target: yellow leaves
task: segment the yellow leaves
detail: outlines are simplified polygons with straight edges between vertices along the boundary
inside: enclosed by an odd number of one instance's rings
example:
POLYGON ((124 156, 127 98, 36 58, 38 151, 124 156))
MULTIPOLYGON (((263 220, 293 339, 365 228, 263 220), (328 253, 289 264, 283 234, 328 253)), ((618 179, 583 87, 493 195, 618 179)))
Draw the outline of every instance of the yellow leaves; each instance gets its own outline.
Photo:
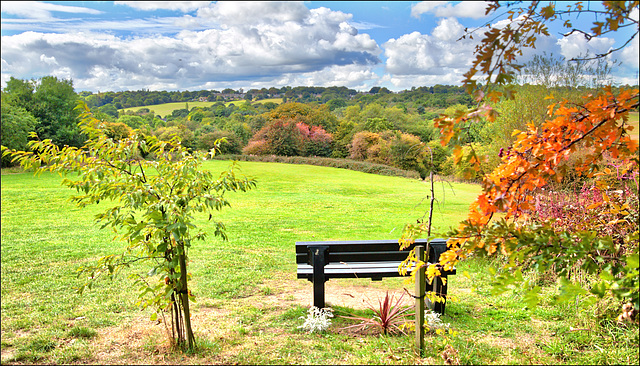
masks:
POLYGON ((436 277, 437 277, 441 275, 441 272, 438 268, 436 264, 431 264, 426 267, 426 277, 431 281, 436 277))
POLYGON ((555 9, 554 4, 551 4, 541 9, 541 13, 544 18, 544 19, 548 19, 552 18, 555 14, 555 9))
POLYGON ((441 254, 440 257, 439 264, 443 265, 444 270, 450 270, 456 265, 458 261, 458 257, 457 252, 456 250, 451 249, 441 254))
POLYGON ((599 207, 603 204, 605 203, 603 202, 596 202, 587 206, 587 210, 591 210, 599 207))

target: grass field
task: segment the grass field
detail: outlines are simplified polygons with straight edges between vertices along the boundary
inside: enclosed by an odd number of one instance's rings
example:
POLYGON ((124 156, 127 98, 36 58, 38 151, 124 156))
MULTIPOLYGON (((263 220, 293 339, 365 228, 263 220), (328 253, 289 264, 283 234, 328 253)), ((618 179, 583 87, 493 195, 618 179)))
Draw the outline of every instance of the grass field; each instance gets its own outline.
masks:
MULTIPOLYGON (((294 241, 319 240, 399 238, 403 225, 422 217, 427 209, 427 186, 420 181, 361 173, 333 168, 272 163, 242 162, 243 173, 258 178, 256 190, 230 195, 231 207, 216 217, 226 223, 230 240, 226 243, 212 236, 194 246, 190 252, 193 291, 197 297, 192 316, 199 349, 191 354, 169 353, 163 326, 149 320, 150 310, 142 311, 134 305, 138 294, 125 274, 112 281, 104 280, 80 297, 70 288, 81 283, 74 273, 78 266, 123 249, 123 243, 113 240, 114 233, 99 229, 93 222, 93 215, 108 207, 107 202, 80 210, 66 200, 72 192, 60 185, 61 177, 49 173, 36 178, 30 173, 2 174, 1 316, 2 363, 181 364, 443 364, 442 352, 449 347, 463 364, 638 364, 638 329, 620 328, 608 322, 597 322, 577 304, 551 306, 547 300, 535 309, 527 309, 519 292, 491 296, 486 268, 493 263, 479 258, 460 264, 457 276, 450 278, 449 293, 453 295, 444 318, 458 334, 445 336, 427 335, 425 356, 413 352, 413 337, 360 334, 339 330, 346 321, 337 317, 327 333, 311 335, 297 328, 312 301, 312 284, 296 278, 294 241)), ((380 282, 353 280, 332 280, 327 283, 327 300, 338 313, 370 314, 363 300, 376 301, 387 290, 402 292, 403 279, 386 279, 380 282)), ((435 229, 442 232, 465 217, 469 204, 481 190, 476 185, 439 183, 437 187, 438 206, 434 215, 435 229)), ((228 161, 209 161, 204 167, 216 171, 227 168, 228 161)), ((197 225, 208 230, 213 227, 203 216, 197 225)), ((146 270, 134 266, 128 273, 146 270)), ((554 286, 542 290, 552 294, 554 286)))
MULTIPOLYGON (((173 110, 180 109, 184 109, 187 103, 190 109, 194 107, 209 107, 217 102, 204 102, 194 101, 192 102, 176 102, 145 106, 134 107, 123 109, 126 111, 137 111, 143 108, 148 108, 156 114, 164 117, 171 114, 173 110)), ((273 102, 278 104, 282 103, 282 98, 274 98, 270 99, 265 99, 258 101, 252 102, 255 104, 260 103, 273 102)), ((225 102, 225 106, 232 104, 238 105, 245 102, 244 100, 237 101, 225 102)))

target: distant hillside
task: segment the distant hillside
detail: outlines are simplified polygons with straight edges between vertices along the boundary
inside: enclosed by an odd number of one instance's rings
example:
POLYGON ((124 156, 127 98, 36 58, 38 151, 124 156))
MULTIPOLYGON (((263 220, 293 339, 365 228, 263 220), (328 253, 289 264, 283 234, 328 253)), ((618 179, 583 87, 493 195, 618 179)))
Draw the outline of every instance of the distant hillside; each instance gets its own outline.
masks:
MULTIPOLYGON (((190 109, 194 107, 209 107, 219 102, 205 102, 194 101, 190 102, 176 102, 159 104, 126 108, 123 110, 126 112, 131 111, 135 112, 143 108, 147 108, 152 111, 157 115, 164 116, 170 115, 174 110, 183 109, 188 105, 190 109)), ((282 98, 272 98, 270 99, 265 99, 253 102, 251 103, 254 104, 272 102, 278 104, 282 104, 282 98)), ((223 103, 228 107, 231 104, 239 105, 246 102, 242 100, 238 100, 223 103)))

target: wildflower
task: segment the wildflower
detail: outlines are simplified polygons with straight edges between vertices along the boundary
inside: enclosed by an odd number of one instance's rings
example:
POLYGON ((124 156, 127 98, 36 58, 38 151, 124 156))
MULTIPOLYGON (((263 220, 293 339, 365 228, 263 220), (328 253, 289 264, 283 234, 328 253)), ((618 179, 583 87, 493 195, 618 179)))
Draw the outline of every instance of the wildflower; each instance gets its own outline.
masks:
POLYGON ((437 333, 441 333, 450 328, 450 323, 443 323, 440 318, 440 314, 436 313, 429 309, 425 310, 425 320, 426 324, 425 324, 429 331, 435 332, 437 333))
POLYGON ((308 310, 307 317, 301 316, 300 319, 305 319, 304 325, 296 327, 299 329, 301 328, 310 333, 319 332, 325 331, 331 324, 330 318, 334 317, 331 308, 324 308, 320 309, 314 306, 308 310))

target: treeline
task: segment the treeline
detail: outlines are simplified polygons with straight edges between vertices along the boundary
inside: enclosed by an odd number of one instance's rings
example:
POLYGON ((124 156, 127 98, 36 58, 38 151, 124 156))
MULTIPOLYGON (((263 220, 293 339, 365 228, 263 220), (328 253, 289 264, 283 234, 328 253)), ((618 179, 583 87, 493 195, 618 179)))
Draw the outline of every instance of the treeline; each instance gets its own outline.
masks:
POLYGON ((420 87, 398 93, 394 93, 383 87, 374 87, 365 93, 343 87, 292 87, 252 89, 245 91, 243 89, 235 90, 228 88, 220 91, 216 90, 184 91, 151 91, 147 90, 112 92, 111 91, 94 93, 87 91, 80 92, 79 96, 91 107, 100 107, 111 105, 117 110, 127 108, 175 102, 205 101, 212 102, 223 102, 247 100, 256 101, 273 98, 282 98, 284 102, 296 102, 307 103, 316 102, 329 105, 333 109, 345 106, 351 101, 362 103, 369 103, 375 101, 383 103, 415 103, 426 108, 430 106, 442 108, 452 104, 471 104, 472 100, 461 87, 444 85, 436 85, 431 87, 420 87))
MULTIPOLYGON (((74 93, 72 82, 49 76, 30 81, 11 78, 2 92, 2 144, 10 148, 22 149, 26 147, 28 133, 35 130, 40 138, 49 138, 59 145, 81 146, 85 139, 77 128, 75 106, 79 99, 84 99, 97 117, 103 121, 110 137, 120 139, 129 135, 133 129, 164 139, 177 135, 185 146, 193 150, 210 150, 217 139, 226 138, 220 148, 223 154, 241 154, 257 156, 289 156, 342 158, 375 164, 381 164, 416 172, 423 177, 430 171, 465 179, 478 180, 482 173, 470 169, 471 164, 464 161, 454 164, 450 147, 439 145, 439 131, 434 127, 434 120, 441 112, 450 115, 469 106, 472 100, 457 86, 422 87, 399 93, 376 87, 366 93, 358 93, 346 88, 296 87, 264 89, 271 97, 284 90, 289 99, 281 105, 253 97, 229 103, 219 101, 208 107, 189 107, 189 101, 197 100, 201 92, 168 92, 74 93), (126 113, 117 109, 109 95, 165 95, 186 98, 184 107, 164 116, 156 115, 149 107, 126 113)), ((585 92, 585 86, 547 85, 525 85, 515 87, 516 99, 498 102, 494 107, 500 113, 494 122, 485 121, 466 125, 462 144, 464 150, 473 150, 482 163, 485 173, 499 164, 502 152, 511 144, 513 130, 526 130, 528 122, 539 126, 547 116, 547 107, 559 99, 578 100, 585 92), (556 95, 556 100, 545 98, 550 94, 556 95)), ((589 89, 596 94, 599 89, 589 89)), ((222 90, 230 95, 232 90, 222 90)))
MULTIPOLYGON (((471 101, 461 88, 453 86, 422 87, 401 93, 392 93, 387 88, 375 87, 365 94, 345 87, 294 87, 253 89, 246 92, 227 89, 221 91, 167 92, 138 91, 93 93, 88 92, 74 93, 72 81, 49 76, 36 80, 10 79, 2 92, 2 144, 10 148, 25 149, 29 132, 36 131, 40 139, 51 139, 58 145, 81 146, 85 139, 76 126, 77 113, 73 110, 79 100, 84 100, 98 118, 102 119, 112 138, 125 138, 134 128, 165 139, 177 134, 188 148, 209 150, 217 139, 224 137, 226 141, 221 147, 223 153, 236 154, 299 156, 314 156, 353 159, 413 170, 425 170, 421 161, 421 149, 411 148, 416 144, 426 144, 438 137, 431 120, 447 105, 454 102, 461 107, 467 106, 471 101), (185 102, 185 108, 175 110, 168 116, 158 116, 147 107, 134 112, 125 113, 118 107, 176 102, 185 102), (188 102, 215 97, 219 100, 210 107, 189 107, 188 102), (260 102, 267 97, 280 97, 286 102, 281 105, 268 101, 260 102), (235 96, 235 102, 226 105, 220 98, 235 96)), ((4 159, 3 165, 10 163, 4 159)))

